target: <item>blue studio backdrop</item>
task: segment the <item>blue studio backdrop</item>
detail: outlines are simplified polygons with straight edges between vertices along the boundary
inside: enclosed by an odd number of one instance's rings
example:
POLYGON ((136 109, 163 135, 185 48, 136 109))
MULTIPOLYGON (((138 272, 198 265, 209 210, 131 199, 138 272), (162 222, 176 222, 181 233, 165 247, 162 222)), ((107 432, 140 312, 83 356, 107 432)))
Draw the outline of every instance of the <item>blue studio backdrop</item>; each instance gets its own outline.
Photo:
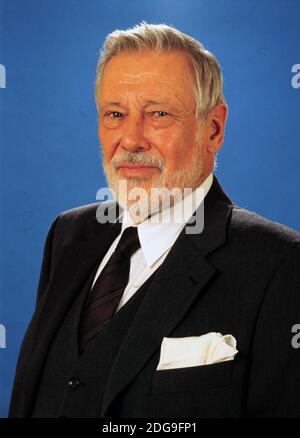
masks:
POLYGON ((295 229, 300 230, 300 150, 299 146, 300 130, 299 115, 300 93, 300 1, 295 0, 134 0, 109 2, 105 0, 0 0, 0 270, 0 417, 6 417, 20 343, 33 312, 44 241, 50 224, 60 211, 96 201, 96 191, 106 185, 102 169, 97 132, 97 118, 93 93, 96 61, 105 36, 114 29, 130 27, 141 21, 170 24, 200 40, 220 61, 224 77, 224 92, 230 109, 224 145, 218 156, 218 167, 216 173, 226 191, 237 204, 295 229))

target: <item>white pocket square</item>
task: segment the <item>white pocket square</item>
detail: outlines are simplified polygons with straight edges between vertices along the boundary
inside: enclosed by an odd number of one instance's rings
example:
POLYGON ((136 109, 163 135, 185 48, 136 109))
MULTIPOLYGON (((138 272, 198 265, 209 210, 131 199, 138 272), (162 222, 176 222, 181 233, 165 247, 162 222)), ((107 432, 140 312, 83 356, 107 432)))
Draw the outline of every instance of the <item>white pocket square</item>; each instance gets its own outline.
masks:
POLYGON ((228 334, 223 336, 221 333, 213 332, 198 336, 172 338, 164 337, 161 345, 160 358, 157 370, 161 370, 168 369, 188 367, 211 364, 225 361, 232 360, 238 351, 236 348, 237 344, 236 340, 232 335, 228 334))

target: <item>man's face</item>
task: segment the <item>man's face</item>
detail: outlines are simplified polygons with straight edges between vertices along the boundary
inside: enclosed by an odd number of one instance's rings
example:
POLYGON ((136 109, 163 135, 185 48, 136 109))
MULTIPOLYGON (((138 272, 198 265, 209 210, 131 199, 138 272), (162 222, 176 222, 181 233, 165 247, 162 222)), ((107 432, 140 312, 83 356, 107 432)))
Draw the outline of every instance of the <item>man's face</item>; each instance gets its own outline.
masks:
POLYGON ((188 55, 181 51, 166 53, 156 53, 148 51, 141 53, 123 53, 112 58, 105 68, 101 85, 98 91, 99 115, 99 136, 103 151, 103 165, 110 187, 114 190, 121 205, 126 206, 126 201, 118 191, 119 180, 126 180, 128 188, 141 187, 149 193, 151 188, 181 188, 188 187, 194 190, 208 175, 213 169, 213 155, 206 149, 210 133, 209 124, 195 117, 196 105, 193 91, 194 81, 193 65, 188 55))

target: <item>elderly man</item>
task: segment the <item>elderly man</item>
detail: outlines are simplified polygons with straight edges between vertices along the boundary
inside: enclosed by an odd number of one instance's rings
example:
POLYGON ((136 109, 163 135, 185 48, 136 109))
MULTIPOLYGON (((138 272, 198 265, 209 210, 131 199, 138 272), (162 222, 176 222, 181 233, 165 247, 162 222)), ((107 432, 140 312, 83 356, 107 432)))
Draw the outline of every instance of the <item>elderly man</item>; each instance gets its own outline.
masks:
POLYGON ((196 40, 169 26, 143 23, 132 29, 114 32, 108 36, 98 64, 96 84, 96 99, 99 116, 99 136, 103 151, 103 163, 108 182, 116 197, 116 201, 85 206, 60 214, 52 224, 46 241, 35 312, 22 345, 16 375, 10 410, 10 417, 176 417, 273 417, 300 416, 300 356, 295 339, 300 322, 299 264, 300 248, 300 233, 234 205, 213 174, 215 157, 223 142, 227 108, 222 89, 222 78, 217 59, 196 40), (166 211, 170 220, 161 220, 166 211), (137 189, 140 196, 131 196, 137 189))

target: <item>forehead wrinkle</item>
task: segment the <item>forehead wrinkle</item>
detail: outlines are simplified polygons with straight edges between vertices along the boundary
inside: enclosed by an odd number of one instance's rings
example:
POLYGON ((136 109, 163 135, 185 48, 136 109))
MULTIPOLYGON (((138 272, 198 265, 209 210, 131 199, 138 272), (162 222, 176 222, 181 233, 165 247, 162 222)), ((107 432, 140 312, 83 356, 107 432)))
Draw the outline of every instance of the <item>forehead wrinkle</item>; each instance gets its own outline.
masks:
POLYGON ((125 73, 122 78, 120 78, 118 82, 121 84, 133 84, 137 81, 142 81, 153 78, 157 78, 158 76, 158 74, 157 73, 145 72, 140 72, 138 73, 133 74, 127 73, 125 73))

